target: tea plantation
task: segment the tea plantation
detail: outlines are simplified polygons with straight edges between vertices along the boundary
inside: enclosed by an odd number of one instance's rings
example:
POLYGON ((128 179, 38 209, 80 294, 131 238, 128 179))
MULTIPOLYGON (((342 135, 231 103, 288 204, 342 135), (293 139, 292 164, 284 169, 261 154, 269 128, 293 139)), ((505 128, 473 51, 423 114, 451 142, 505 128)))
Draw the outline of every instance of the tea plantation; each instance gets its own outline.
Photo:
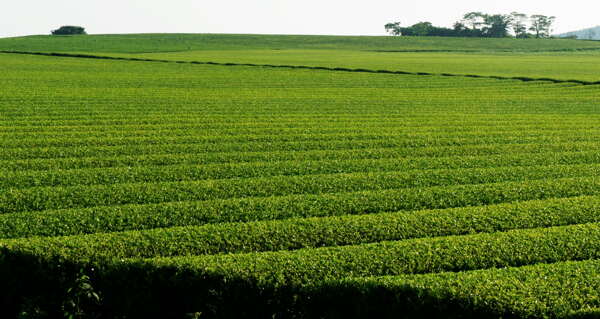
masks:
POLYGON ((0 314, 4 317, 181 318, 597 318, 600 314, 600 90, 595 42, 564 40, 506 42, 515 40, 437 39, 435 43, 417 38, 391 44, 387 38, 355 38, 250 36, 239 44, 234 36, 135 35, 66 37, 53 44, 44 37, 0 39, 0 185, 0 314), (401 62, 389 54, 409 54, 451 60, 454 54, 463 55, 462 64, 401 62), (393 49, 476 51, 478 52, 374 52, 393 49), (295 60, 284 60, 274 47, 285 45, 295 60), (471 57, 505 61, 491 66, 471 57), (131 50, 119 37, 131 39, 131 50))

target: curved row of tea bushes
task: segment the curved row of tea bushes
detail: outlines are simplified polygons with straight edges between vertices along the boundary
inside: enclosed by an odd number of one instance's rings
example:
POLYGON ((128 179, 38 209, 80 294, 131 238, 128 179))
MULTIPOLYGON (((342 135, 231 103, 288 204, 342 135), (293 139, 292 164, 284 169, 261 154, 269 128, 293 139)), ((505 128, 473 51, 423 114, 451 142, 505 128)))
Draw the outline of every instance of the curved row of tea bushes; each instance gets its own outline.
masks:
POLYGON ((507 123, 483 126, 474 124, 462 125, 440 123, 434 126, 415 126, 399 125, 393 122, 383 122, 367 123, 363 122, 331 124, 327 123, 308 125, 266 126, 262 127, 208 128, 200 124, 129 125, 107 126, 79 126, 37 127, 33 129, 20 129, 0 126, 0 140, 5 141, 48 140, 53 141, 60 138, 72 140, 96 138, 135 137, 192 136, 222 136, 226 138, 243 137, 271 136, 275 135, 284 136, 312 135, 347 134, 362 134, 371 133, 375 130, 380 133, 403 135, 408 136, 434 135, 453 133, 454 136, 466 134, 470 135, 485 131, 494 134, 505 132, 547 132, 554 135, 559 131, 567 132, 574 131, 591 131, 598 128, 597 123, 589 121, 575 124, 569 123, 548 123, 544 125, 531 123, 512 125, 507 123))
POLYGON ((153 131, 149 136, 137 136, 128 132, 124 134, 106 134, 102 136, 87 135, 79 137, 71 137, 67 135, 59 137, 45 137, 37 135, 33 137, 23 138, 15 138, 12 134, 7 137, 0 139, 0 146, 4 148, 64 147, 91 146, 108 146, 144 144, 209 144, 263 143, 302 142, 335 141, 358 141, 388 139, 392 139, 400 143, 409 140, 415 144, 419 141, 429 141, 433 139, 441 141, 481 139, 485 141, 501 140, 508 138, 512 139, 541 137, 546 138, 556 137, 567 138, 575 138, 583 136, 597 136, 598 128, 586 128, 562 129, 554 130, 540 129, 530 130, 518 129, 494 131, 490 129, 479 131, 461 132, 452 134, 448 132, 430 132, 416 133, 412 131, 406 132, 388 131, 384 129, 378 129, 376 134, 373 129, 362 132, 344 132, 326 133, 304 132, 300 134, 238 135, 226 135, 218 134, 214 135, 192 134, 186 131, 186 134, 174 135, 170 132, 153 131))
MULTIPOLYGON (((502 231, 600 222, 600 215, 596 214, 600 206, 600 197, 579 197, 574 198, 547 200, 454 209, 339 216, 315 218, 297 218, 282 220, 212 224, 200 226, 185 226, 137 231, 118 232, 62 237, 36 237, 11 240, 1 240, 0 244, 15 251, 24 251, 36 255, 43 255, 50 252, 64 257, 77 258, 148 258, 152 257, 289 250, 312 247, 353 245, 373 242, 403 240, 417 238, 497 232, 502 231)), ((29 234, 14 234, 23 238, 29 234)))
POLYGON ((380 277, 352 278, 334 281, 319 285, 308 294, 310 298, 305 299, 300 311, 307 315, 322 315, 328 311, 333 312, 338 317, 352 316, 366 318, 413 318, 426 316, 433 318, 597 318, 600 299, 600 259, 584 261, 573 261, 508 268, 490 269, 453 273, 444 273, 380 277))
MULTIPOLYGON (((60 292, 63 287, 47 284, 62 282, 75 274, 70 272, 80 267, 95 269, 92 280, 93 287, 109 299, 104 301, 108 306, 117 299, 129 306, 128 312, 133 310, 132 304, 158 297, 155 291, 170 292, 174 294, 159 295, 166 300, 158 304, 150 303, 147 307, 164 306, 174 302, 202 309, 221 295, 230 297, 240 291, 248 294, 245 298, 260 300, 275 292, 274 305, 290 302, 286 297, 286 292, 299 290, 324 288, 331 281, 344 280, 350 277, 390 276, 484 269, 481 273, 495 272, 493 268, 582 260, 592 260, 600 257, 600 224, 584 224, 571 226, 510 231, 498 233, 427 238, 359 245, 258 253, 118 260, 104 259, 86 260, 85 256, 78 261, 70 256, 53 255, 53 251, 44 251, 40 256, 2 248, 0 256, 0 278, 8 280, 7 289, 20 295, 20 288, 12 284, 13 280, 40 288, 34 294, 43 294, 47 291, 60 292), (123 299, 124 294, 139 291, 136 295, 123 299), (199 296, 211 296, 211 291, 217 294, 205 299, 199 296), (15 276, 11 278, 5 277, 11 272, 15 276)), ((592 293, 581 301, 593 306, 593 293, 598 295, 597 265, 580 274, 592 276, 582 281, 573 281, 584 292, 592 293)), ((451 296, 459 298, 461 293, 483 299, 496 288, 488 280, 485 291, 453 289, 451 296)), ((462 278, 460 273, 423 275, 427 283, 437 281, 443 286, 445 277, 458 276, 458 280, 450 283, 455 284, 462 278)), ((500 277, 498 284, 502 287, 518 290, 522 284, 515 286, 515 281, 508 278, 504 283, 500 277)), ((369 297, 377 296, 378 286, 371 291, 368 286, 360 289, 369 297)), ((558 284, 572 281, 573 275, 564 277, 559 270, 562 280, 549 281, 558 284)), ((237 303, 235 299, 220 300, 230 305, 237 303)), ((309 298, 313 300, 320 294, 312 292, 309 298)), ((392 307, 407 301, 401 298, 392 307)), ((563 296, 560 290, 549 290, 563 296)), ((510 298, 513 303, 524 302, 510 298)), ((472 305, 461 303, 471 310, 472 305)), ((418 302, 430 300, 420 298, 418 302)))
POLYGON ((47 210, 131 204, 159 203, 177 201, 197 201, 245 197, 280 196, 299 194, 319 194, 343 192, 371 191, 410 188, 421 191, 426 187, 471 184, 485 184, 502 182, 547 179, 552 180, 571 177, 587 177, 600 175, 600 165, 565 165, 476 169, 436 170, 416 170, 405 172, 382 172, 347 174, 326 174, 291 176, 276 176, 264 178, 243 178, 193 181, 188 182, 133 183, 104 185, 30 188, 24 189, 9 189, 0 194, 0 213, 10 213, 47 210))
POLYGON ((155 166, 61 170, 10 172, 0 173, 0 188, 24 188, 46 186, 64 186, 114 184, 148 182, 190 181, 208 179, 246 178, 274 176, 293 176, 297 175, 399 171, 446 169, 491 168, 513 166, 517 172, 524 166, 532 166, 549 165, 559 165, 593 164, 600 163, 600 153, 595 151, 586 152, 545 153, 535 154, 514 154, 497 156, 475 157, 465 157, 422 158, 400 159, 395 158, 356 160, 287 161, 273 162, 258 162, 231 164, 187 165, 169 165, 155 166))
POLYGON ((380 148, 403 148, 408 149, 429 148, 449 146, 457 147, 468 146, 481 146, 493 144, 505 145, 524 144, 547 144, 568 143, 597 142, 598 137, 583 134, 578 136, 534 137, 478 138, 455 138, 439 139, 431 138, 419 140, 400 138, 345 141, 333 141, 329 140, 306 142, 241 143, 189 144, 176 144, 172 143, 141 145, 137 143, 122 145, 106 146, 81 145, 77 147, 21 147, 0 149, 0 158, 7 160, 20 160, 24 159, 81 157, 100 156, 112 156, 137 154, 195 152, 259 152, 288 151, 336 150, 355 149, 380 148))
MULTIPOLYGON (((600 195, 600 179, 596 177, 579 178, 473 185, 461 185, 457 186, 329 194, 257 197, 191 202, 174 202, 144 205, 125 205, 10 214, 0 214, 0 234, 6 238, 37 236, 54 236, 130 230, 229 222, 242 222, 291 218, 318 217, 385 212, 451 208, 489 205, 520 201, 591 195, 600 195)), ((559 209, 569 210, 568 206, 559 209)))
POLYGON ((351 318, 343 311, 362 310, 369 317, 412 314, 406 304, 420 308, 420 318, 435 310, 450 316, 454 300, 462 301, 462 314, 476 316, 481 309, 504 317, 586 315, 598 307, 597 270, 584 269, 547 276, 555 284, 547 285, 545 272, 537 279, 546 296, 534 290, 529 272, 486 281, 508 298, 486 287, 447 285, 432 295, 410 280, 451 277, 476 272, 490 274, 503 271, 502 267, 524 266, 528 269, 570 261, 593 262, 600 259, 600 134, 597 87, 527 81, 425 75, 414 76, 335 67, 325 68, 193 64, 63 57, 0 56, 0 147, 0 317, 34 316, 65 317, 73 305, 92 318, 154 317, 351 318), (402 283, 387 291, 381 280, 388 280, 402 283), (409 289, 411 294, 398 295, 397 286, 409 289))
MULTIPOLYGON (((348 160, 396 158, 399 162, 410 161, 430 162, 437 163, 444 159, 436 159, 450 156, 468 158, 476 156, 483 156, 510 157, 505 154, 512 154, 517 159, 538 154, 544 153, 543 157, 559 157, 560 153, 573 152, 591 152, 600 148, 600 143, 588 142, 574 142, 572 143, 525 144, 498 144, 467 146, 457 146, 412 148, 372 148, 321 150, 294 151, 250 152, 224 152, 204 153, 199 149, 185 145, 173 148, 169 147, 165 150, 154 147, 147 149, 134 148, 131 153, 125 151, 122 155, 106 154, 112 150, 108 148, 98 148, 98 154, 88 157, 61 157, 65 154, 55 154, 59 157, 22 159, 18 160, 0 160, 0 167, 8 173, 12 171, 70 169, 136 166, 187 165, 214 164, 236 164, 256 162, 298 161, 323 160, 348 160), (171 150, 175 153, 164 153, 171 150), (133 154, 137 150, 140 154, 133 154)), ((419 164, 416 168, 430 168, 425 164, 419 164)))
MULTIPOLYGON (((600 258, 600 224, 591 224, 509 231, 497 233, 415 239, 350 246, 315 248, 286 251, 196 256, 157 257, 144 260, 148 267, 178 268, 187 275, 194 272, 196 277, 215 276, 223 278, 251 280, 260 286, 275 287, 317 284, 322 281, 354 277, 430 273, 449 271, 459 271, 527 265, 539 263, 550 263, 563 261, 595 259, 600 258)), ((140 262, 132 259, 134 263, 140 262)))

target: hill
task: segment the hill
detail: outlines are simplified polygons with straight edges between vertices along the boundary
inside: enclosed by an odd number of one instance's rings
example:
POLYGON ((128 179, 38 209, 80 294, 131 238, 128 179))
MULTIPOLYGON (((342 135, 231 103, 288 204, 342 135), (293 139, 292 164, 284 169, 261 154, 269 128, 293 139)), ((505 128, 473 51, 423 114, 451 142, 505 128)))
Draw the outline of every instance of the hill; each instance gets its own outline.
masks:
POLYGON ((600 74, 596 41, 549 40, 247 36, 186 35, 145 35, 8 39, 5 45, 21 42, 22 52, 0 52, 0 235, 0 318, 565 318, 598 318, 600 309, 600 83, 524 78, 513 74, 592 78, 600 74), (457 75, 471 72, 508 76, 457 75), (441 52, 452 44, 456 51, 441 52), (408 73, 393 69, 422 70, 408 73), (66 53, 32 52, 62 50, 66 53))
POLYGON ((317 318, 328 317, 497 318, 509 313, 515 318, 564 318, 571 313, 600 306, 600 214, 600 173, 597 87, 507 80, 228 65, 206 65, 1 54, 0 117, 0 281, 2 285, 0 318, 13 318, 30 308, 46 313, 48 318, 63 317, 70 300, 91 291, 100 297, 76 299, 79 311, 105 318, 184 318, 199 313, 208 318, 317 318))
POLYGON ((570 37, 575 36, 579 39, 594 40, 600 40, 600 26, 596 26, 596 27, 570 32, 558 35, 560 36, 558 37, 570 37))
POLYGON ((600 49, 600 43, 592 43, 568 39, 510 39, 422 37, 360 36, 322 36, 300 35, 252 35, 230 34, 129 34, 123 35, 48 36, 31 36, 0 39, 0 50, 16 50, 29 51, 131 53, 144 53, 201 50, 295 49, 375 50, 396 51, 474 51, 510 52, 517 51, 565 51, 595 49, 600 49))
POLYGON ((585 41, 569 39, 500 39, 478 38, 405 37, 262 35, 204 34, 132 34, 128 35, 57 36, 36 36, 0 39, 0 51, 79 53, 90 55, 175 61, 297 66, 398 71, 418 73, 509 77, 542 78, 595 82, 600 80, 600 67, 596 62, 600 53, 600 42, 585 41))

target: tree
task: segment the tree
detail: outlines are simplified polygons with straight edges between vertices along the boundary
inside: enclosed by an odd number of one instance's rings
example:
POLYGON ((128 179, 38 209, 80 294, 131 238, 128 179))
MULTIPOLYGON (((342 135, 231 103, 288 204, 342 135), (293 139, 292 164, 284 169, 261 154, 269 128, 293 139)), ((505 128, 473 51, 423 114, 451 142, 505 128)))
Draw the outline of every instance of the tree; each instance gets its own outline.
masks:
POLYGON ((510 15, 495 14, 493 15, 484 15, 484 23, 483 34, 487 37, 500 38, 508 36, 508 30, 511 24, 512 19, 510 15))
POLYGON ((385 25, 385 28, 386 32, 390 33, 391 35, 396 36, 402 35, 401 29, 400 22, 392 22, 394 23, 389 23, 385 25))
POLYGON ((480 26, 484 24, 486 15, 481 12, 472 12, 465 14, 463 17, 462 24, 467 25, 465 26, 470 26, 472 30, 479 30, 480 26))
POLYGON ((458 32, 465 31, 463 30, 468 30, 467 26, 461 21, 458 21, 453 25, 453 29, 458 32))
POLYGON ((457 22, 453 25, 453 36, 462 37, 482 37, 483 35, 481 31, 481 30, 476 29, 472 29, 467 26, 461 21, 457 22))
POLYGON ((410 27, 413 29, 413 35, 418 36, 425 36, 436 35, 431 33, 435 33, 433 29, 436 28, 429 22, 420 22, 410 27))
POLYGON ((75 26, 63 26, 58 29, 51 31, 52 35, 82 35, 86 34, 85 30, 83 27, 75 26))
POLYGON ((399 29, 401 35, 406 36, 434 36, 447 37, 458 36, 454 29, 447 28, 434 26, 431 22, 420 22, 408 27, 404 27, 399 29))
POLYGON ((531 26, 529 30, 535 33, 536 38, 543 38, 550 37, 552 29, 552 25, 557 17, 552 16, 550 17, 543 15, 532 15, 530 18, 531 22, 531 26))
POLYGON ((528 15, 526 14, 516 12, 512 12, 511 15, 512 24, 511 24, 514 34, 515 32, 515 37, 520 38, 528 38, 527 27, 528 15))
MULTIPOLYGON (((536 15, 529 17, 525 14, 516 12, 509 14, 488 14, 480 12, 471 12, 464 15, 462 20, 455 23, 452 28, 435 26, 430 22, 420 22, 408 27, 401 27, 399 22, 389 23, 385 25, 385 30, 392 35, 415 36, 465 37, 487 37, 496 38, 511 37, 511 29, 517 38, 528 38, 534 36, 539 38, 546 37, 550 37, 555 17, 552 16, 536 15), (528 30, 534 31, 533 35, 527 32, 528 30), (531 21, 530 27, 528 28, 528 21, 531 21)), ((590 38, 597 34, 590 34, 590 38)))

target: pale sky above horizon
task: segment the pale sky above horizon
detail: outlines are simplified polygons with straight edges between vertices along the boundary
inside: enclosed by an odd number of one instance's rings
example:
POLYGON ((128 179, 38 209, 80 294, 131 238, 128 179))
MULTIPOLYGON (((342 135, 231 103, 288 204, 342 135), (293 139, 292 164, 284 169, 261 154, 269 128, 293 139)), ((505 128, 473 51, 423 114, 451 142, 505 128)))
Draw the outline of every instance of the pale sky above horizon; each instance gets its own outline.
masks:
POLYGON ((195 0, 95 0, 24 0, 14 1, 4 0, 0 7, 0 37, 46 34, 62 25, 81 25, 91 34, 122 33, 247 33, 270 34, 320 34, 343 35, 385 35, 383 25, 388 22, 401 21, 404 27, 422 21, 429 21, 437 25, 449 27, 466 12, 479 11, 490 13, 508 13, 515 11, 531 14, 553 15, 557 17, 554 29, 556 34, 600 25, 600 3, 578 0, 556 2, 535 0, 527 1, 519 0, 490 1, 472 0, 438 1, 423 0, 417 1, 380 0, 362 1, 334 0, 223 0, 217 1, 195 0))

